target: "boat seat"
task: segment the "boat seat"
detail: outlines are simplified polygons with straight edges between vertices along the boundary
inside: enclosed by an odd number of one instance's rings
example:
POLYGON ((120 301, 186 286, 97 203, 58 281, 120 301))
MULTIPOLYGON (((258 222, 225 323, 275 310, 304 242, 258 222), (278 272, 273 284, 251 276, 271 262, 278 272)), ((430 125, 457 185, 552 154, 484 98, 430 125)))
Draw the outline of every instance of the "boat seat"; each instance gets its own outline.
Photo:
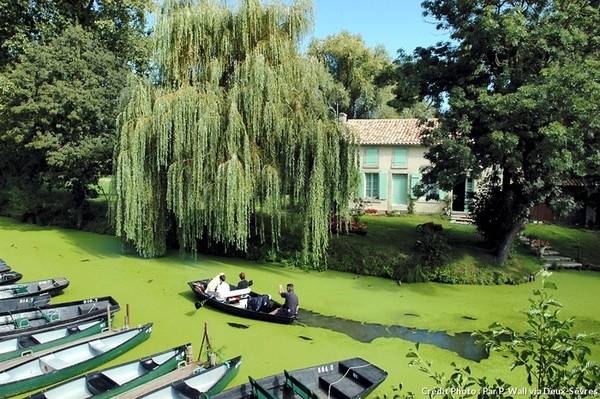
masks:
POLYGON ((225 299, 233 297, 244 297, 242 296, 247 295, 251 292, 251 288, 245 288, 243 289, 233 290, 226 293, 221 294, 219 298, 225 299))
POLYGON ((16 329, 27 328, 30 326, 29 319, 25 318, 16 318, 12 320, 16 329))
POLYGON ((52 284, 39 284, 38 287, 38 291, 42 291, 51 289, 55 286, 52 284))
POLYGON ((160 366, 156 363, 153 359, 149 357, 140 361, 140 362, 142 366, 145 370, 151 371, 160 366))
POLYGON ((43 315, 46 321, 50 323, 56 322, 60 320, 60 316, 56 310, 52 309, 47 312, 46 311, 43 315))
POLYGON ((28 292, 27 286, 23 285, 16 286, 18 287, 13 288, 13 294, 23 294, 28 292))
POLYGON ((58 370, 64 369, 73 365, 68 363, 62 359, 51 354, 40 359, 40 365, 44 373, 49 373, 58 370))
POLYGON ((18 347, 23 349, 28 348, 32 346, 39 345, 40 343, 34 336, 30 335, 25 335, 17 338, 18 347))
POLYGON ((304 399, 319 399, 318 395, 311 389, 299 380, 293 376, 286 370, 284 370, 284 374, 286 378, 286 385, 292 389, 297 395, 304 399))
POLYGON ((359 395, 364 391, 364 387, 347 375, 339 374, 334 374, 330 375, 324 375, 319 377, 319 383, 322 389, 327 392, 329 397, 340 399, 351 399, 359 395))
POLYGON ((262 386, 254 379, 250 376, 248 377, 249 381, 252 388, 252 394, 253 398, 258 399, 277 399, 277 397, 270 393, 267 389, 262 386))
POLYGON ((177 381, 171 385, 172 388, 185 397, 188 398, 192 399, 199 398, 202 393, 196 389, 188 385, 183 381, 177 381))
POLYGON ((94 395, 101 394, 120 385, 103 373, 95 373, 86 377, 86 382, 88 390, 94 395))
POLYGON ((90 348, 100 354, 104 353, 110 350, 110 347, 101 341, 99 340, 95 340, 90 342, 89 343, 90 348))

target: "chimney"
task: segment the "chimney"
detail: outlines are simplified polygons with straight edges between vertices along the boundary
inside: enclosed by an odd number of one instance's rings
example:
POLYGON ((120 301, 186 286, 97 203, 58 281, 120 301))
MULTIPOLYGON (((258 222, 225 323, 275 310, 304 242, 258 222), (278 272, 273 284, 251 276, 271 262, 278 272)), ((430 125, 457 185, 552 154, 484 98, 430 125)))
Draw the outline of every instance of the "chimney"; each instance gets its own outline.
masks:
POLYGON ((346 123, 347 121, 347 114, 342 112, 338 114, 338 122, 341 123, 346 123))

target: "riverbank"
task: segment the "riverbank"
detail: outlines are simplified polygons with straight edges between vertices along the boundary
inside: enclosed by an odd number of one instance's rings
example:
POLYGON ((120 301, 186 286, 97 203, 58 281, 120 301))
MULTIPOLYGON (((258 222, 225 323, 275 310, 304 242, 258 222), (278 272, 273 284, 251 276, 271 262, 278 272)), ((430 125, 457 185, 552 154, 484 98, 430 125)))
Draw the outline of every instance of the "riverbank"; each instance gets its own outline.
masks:
MULTIPOLYGON (((407 352, 415 344, 399 338, 377 338, 368 343, 361 342, 344 333, 322 328, 304 326, 300 323, 289 326, 253 321, 226 315, 205 307, 195 310, 193 297, 185 282, 201 277, 212 276, 222 271, 232 279, 242 270, 254 281, 254 290, 275 295, 279 283, 295 282, 302 307, 322 314, 361 322, 394 325, 454 333, 484 329, 493 321, 500 321, 516 329, 525 328, 525 316, 521 313, 529 308, 527 300, 537 283, 495 286, 446 285, 434 283, 399 285, 392 280, 337 272, 308 272, 228 258, 204 257, 182 259, 177 253, 158 259, 144 259, 123 253, 119 241, 109 236, 19 224, 9 219, 0 218, 0 257, 25 276, 24 281, 59 276, 67 277, 72 283, 64 294, 53 299, 57 302, 107 295, 115 296, 124 309, 117 314, 116 323, 122 326, 126 303, 130 305, 132 325, 152 321, 155 325, 153 335, 148 341, 111 363, 116 364, 186 342, 192 342, 197 353, 201 341, 204 323, 208 324, 211 341, 224 359, 243 354, 243 365, 239 376, 233 381, 234 385, 246 382, 248 374, 260 377, 291 369, 357 356, 363 357, 388 371, 389 376, 374 395, 392 394, 392 387, 402 382, 405 388, 419 394, 423 388, 435 388, 434 384, 415 368, 408 366, 407 352), (241 324, 249 328, 233 328, 229 323, 241 324)), ((561 271, 551 278, 560 287, 554 296, 565 304, 562 315, 576 317, 576 331, 600 331, 599 293, 600 273, 589 272, 561 271)), ((420 351, 438 369, 451 371, 450 362, 471 367, 474 375, 506 379, 521 388, 524 381, 517 372, 509 372, 507 360, 497 355, 478 363, 461 358, 455 352, 423 344, 420 351)), ((598 348, 594 346, 593 359, 600 360, 598 348)))

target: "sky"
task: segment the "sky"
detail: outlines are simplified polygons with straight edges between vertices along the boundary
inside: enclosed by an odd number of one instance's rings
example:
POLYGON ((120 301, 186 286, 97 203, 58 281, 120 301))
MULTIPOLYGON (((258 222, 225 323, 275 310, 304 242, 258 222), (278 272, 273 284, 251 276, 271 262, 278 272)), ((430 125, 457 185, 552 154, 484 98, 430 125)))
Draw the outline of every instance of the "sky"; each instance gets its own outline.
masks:
POLYGON ((372 48, 381 43, 385 47, 392 58, 396 58, 397 49, 403 49, 407 53, 411 53, 417 46, 426 47, 447 39, 447 36, 435 29, 435 21, 431 17, 423 18, 422 0, 313 0, 316 13, 314 31, 314 38, 321 39, 345 30, 362 36, 367 46, 372 48))

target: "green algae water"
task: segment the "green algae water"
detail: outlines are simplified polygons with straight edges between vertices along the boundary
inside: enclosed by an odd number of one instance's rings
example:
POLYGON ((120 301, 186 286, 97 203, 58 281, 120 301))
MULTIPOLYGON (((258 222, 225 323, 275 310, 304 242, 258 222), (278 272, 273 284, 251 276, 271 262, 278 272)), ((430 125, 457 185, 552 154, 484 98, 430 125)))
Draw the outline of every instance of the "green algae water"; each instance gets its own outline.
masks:
MULTIPOLYGON (((154 329, 150 340, 106 365, 111 365, 134 359, 188 342, 193 344, 197 357, 205 324, 213 346, 223 360, 242 354, 242 369, 231 386, 246 382, 248 374, 258 378, 279 372, 357 356, 363 357, 389 372, 389 377, 372 395, 392 394, 392 388, 402 382, 406 390, 417 394, 437 387, 424 374, 409 365, 405 355, 415 342, 395 334, 380 332, 402 328, 459 335, 485 329, 495 320, 519 330, 526 327, 524 312, 529 306, 527 299, 538 285, 534 282, 517 286, 456 286, 431 283, 399 285, 390 280, 333 272, 308 272, 283 268, 276 265, 213 257, 184 258, 177 253, 158 259, 143 259, 123 251, 115 237, 21 224, 0 217, 0 255, 14 270, 22 273, 25 281, 64 276, 72 282, 62 295, 53 298, 53 303, 111 295, 120 303, 122 308, 115 318, 115 326, 122 326, 128 307, 132 326, 153 321, 154 329), (275 296, 278 284, 294 283, 300 299, 300 323, 281 325, 238 318, 205 307, 195 309, 193 296, 187 285, 188 281, 224 272, 232 283, 242 270, 254 281, 253 290, 275 296), (361 334, 367 334, 369 339, 361 339, 361 334)), ((552 280, 560 287, 554 296, 564 303, 563 316, 576 316, 576 331, 600 332, 600 273, 568 271, 553 274, 552 280)), ((436 370, 451 372, 451 362, 470 367, 474 375, 501 378, 522 388, 524 379, 519 371, 509 372, 509 361, 498 354, 480 361, 470 360, 451 349, 445 349, 433 342, 421 345, 420 353, 424 358, 432 361, 436 370)), ((600 360, 598 348, 594 346, 593 359, 600 360)))

